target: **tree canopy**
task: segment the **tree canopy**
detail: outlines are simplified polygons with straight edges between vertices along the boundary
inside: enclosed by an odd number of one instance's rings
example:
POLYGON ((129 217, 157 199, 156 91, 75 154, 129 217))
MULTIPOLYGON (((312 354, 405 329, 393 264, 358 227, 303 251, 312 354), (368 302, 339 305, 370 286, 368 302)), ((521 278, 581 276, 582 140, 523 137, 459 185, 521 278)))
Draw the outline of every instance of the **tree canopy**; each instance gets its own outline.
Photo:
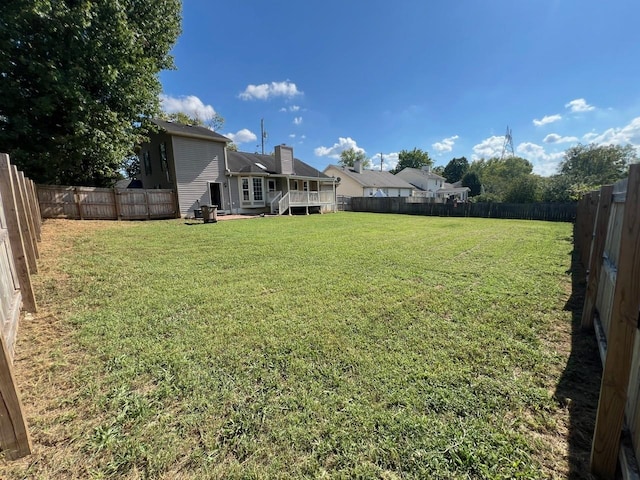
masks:
POLYGON ((120 172, 148 130, 145 120, 159 113, 159 95, 161 88, 158 75, 161 70, 173 67, 172 59, 168 54, 180 31, 181 0, 34 0, 30 2, 4 0, 0 16, 0 151, 9 153, 14 163, 36 182, 81 185, 107 186, 120 176, 120 172))
POLYGON ((472 162, 468 170, 469 173, 475 173, 479 178, 484 188, 484 194, 495 201, 503 201, 511 186, 523 177, 532 175, 533 165, 527 160, 520 157, 508 157, 503 159, 496 158, 492 158, 488 160, 483 159, 472 162))
POLYGON ((574 183, 581 183, 595 187, 614 182, 623 178, 627 175, 628 165, 635 160, 635 149, 630 145, 625 146, 613 145, 598 145, 594 144, 586 145, 579 144, 565 151, 564 159, 559 166, 560 174, 566 176, 574 183))
POLYGON ((448 183, 454 183, 460 181, 466 173, 469 167, 469 163, 465 157, 458 158, 454 158, 448 162, 443 171, 443 175, 448 183))
POLYGON ((340 159, 338 163, 343 166, 349 167, 353 167, 356 161, 360 161, 363 168, 370 166, 370 160, 366 156, 364 151, 360 150, 356 150, 353 148, 348 149, 344 150, 340 153, 340 159))
POLYGON ((434 162, 429 156, 429 154, 425 151, 416 147, 412 150, 402 150, 398 156, 399 161, 395 169, 390 172, 396 174, 405 168, 420 168, 424 166, 432 166, 434 162))
POLYGON ((188 125, 202 126, 207 127, 214 131, 218 131, 223 127, 225 120, 221 115, 217 113, 211 118, 204 120, 197 116, 193 117, 186 113, 182 112, 174 112, 170 113, 162 112, 158 115, 160 119, 188 125))
POLYGON ((469 187, 470 189, 469 196, 472 197, 482 194, 482 185, 479 177, 477 173, 473 172, 467 172, 462 179, 461 185, 464 187, 469 187))

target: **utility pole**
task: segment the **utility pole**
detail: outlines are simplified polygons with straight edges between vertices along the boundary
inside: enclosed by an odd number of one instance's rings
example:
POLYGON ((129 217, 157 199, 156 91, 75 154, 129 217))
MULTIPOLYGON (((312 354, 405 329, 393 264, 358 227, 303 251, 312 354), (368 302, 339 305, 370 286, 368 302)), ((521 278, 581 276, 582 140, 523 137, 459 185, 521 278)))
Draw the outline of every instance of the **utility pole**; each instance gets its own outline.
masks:
POLYGON ((264 144, 267 133, 264 131, 264 119, 261 119, 261 152, 264 156, 264 144))
POLYGON ((383 155, 381 151, 380 156, 380 170, 382 173, 383 169, 383 155))

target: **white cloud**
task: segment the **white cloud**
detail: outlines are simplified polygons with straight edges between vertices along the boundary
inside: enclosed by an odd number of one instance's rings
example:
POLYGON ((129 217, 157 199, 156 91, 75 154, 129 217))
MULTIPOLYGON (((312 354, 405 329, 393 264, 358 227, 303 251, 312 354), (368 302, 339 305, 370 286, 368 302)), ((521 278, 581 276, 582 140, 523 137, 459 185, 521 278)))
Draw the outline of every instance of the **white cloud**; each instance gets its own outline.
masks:
POLYGON ((303 134, 303 136, 302 134, 300 138, 302 139, 306 139, 306 135, 303 134))
POLYGON ((301 117, 295 117, 293 121, 294 124, 297 125, 301 125, 303 121, 303 118, 301 117))
POLYGON ((583 139, 588 142, 591 142, 593 139, 598 137, 599 136, 597 133, 593 132, 586 133, 588 134, 583 135, 583 139))
POLYGON ((304 93, 298 90, 296 84, 288 81, 282 82, 271 82, 270 84, 266 84, 255 85, 251 84, 246 87, 245 91, 239 94, 239 98, 243 100, 267 100, 272 97, 278 97, 293 98, 304 93))
POLYGON ((564 136, 564 137, 554 133, 550 134, 549 134, 544 138, 543 142, 546 143, 573 143, 578 142, 579 138, 572 136, 564 136))
POLYGON ((536 126, 541 126, 555 122, 556 122, 562 119, 562 116, 558 114, 557 114, 545 116, 540 120, 536 119, 533 120, 533 124, 536 126))
POLYGON ((257 140, 256 134, 245 128, 240 130, 234 134, 235 133, 227 133, 223 135, 228 138, 238 145, 243 143, 254 142, 257 140))
POLYGON ((566 109, 567 107, 572 112, 583 112, 590 111, 595 109, 595 107, 587 104, 585 98, 578 98, 580 99, 575 99, 565 104, 566 109))
MULTIPOLYGON (((390 153, 382 153, 382 159, 383 163, 382 168, 385 172, 395 168, 399 160, 399 152, 392 152, 390 153)), ((371 165, 372 170, 380 170, 380 154, 376 154, 370 159, 371 165)))
POLYGON ((349 137, 339 137, 339 141, 330 147, 326 147, 322 146, 315 148, 314 152, 316 156, 321 157, 328 157, 336 159, 340 159, 340 153, 345 150, 351 149, 352 148, 358 152, 365 152, 365 150, 357 145, 356 141, 349 137))
POLYGON ((474 146, 473 149, 474 154, 472 156, 472 160, 477 160, 481 158, 488 159, 494 157, 498 157, 501 155, 504 144, 505 138, 504 136, 493 136, 484 140, 480 143, 474 146))
POLYGON ((174 97, 164 94, 160 94, 160 100, 162 109, 167 113, 184 113, 193 118, 197 118, 205 122, 213 118, 217 114, 212 105, 206 105, 196 96, 191 95, 189 96, 174 97))
POLYGON ((589 135, 591 142, 598 144, 606 144, 623 145, 630 144, 637 148, 640 148, 640 117, 636 117, 627 125, 621 128, 611 128, 598 135, 591 133, 585 135, 585 139, 589 135))
POLYGON ((460 137, 457 135, 455 135, 444 139, 440 142, 437 142, 432 145, 434 149, 441 153, 447 152, 451 152, 456 140, 460 137))
POLYGON ((292 105, 287 108, 288 107, 283 107, 279 109, 279 112, 288 112, 286 111, 292 112, 296 112, 301 110, 301 107, 297 105, 292 105))
POLYGON ((293 133, 288 135, 290 136, 288 137, 292 138, 296 138, 296 134, 293 133))
POLYGON ((553 175, 557 172, 560 161, 563 158, 564 152, 557 152, 547 153, 544 147, 530 142, 523 142, 516 147, 516 152, 524 158, 532 162, 533 166, 533 173, 545 176, 553 175))

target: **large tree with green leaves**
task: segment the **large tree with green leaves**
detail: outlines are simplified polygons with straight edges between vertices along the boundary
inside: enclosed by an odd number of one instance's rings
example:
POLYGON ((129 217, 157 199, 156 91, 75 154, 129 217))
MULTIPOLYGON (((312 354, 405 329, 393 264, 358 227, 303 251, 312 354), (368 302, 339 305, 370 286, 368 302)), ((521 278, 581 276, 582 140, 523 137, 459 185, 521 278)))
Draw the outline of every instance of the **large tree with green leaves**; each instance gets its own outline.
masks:
POLYGON ((412 150, 402 150, 398 156, 398 162, 396 168, 390 172, 394 174, 399 172, 405 168, 420 168, 424 166, 432 166, 434 162, 429 156, 429 154, 425 151, 416 147, 412 150))
POLYGON ((181 1, 176 0, 34 0, 27 2, 19 0, 5 0, 0 11, 0 151, 9 153, 15 163, 37 182, 100 186, 109 184, 118 178, 129 157, 146 132, 145 120, 159 113, 158 95, 162 91, 158 76, 161 70, 174 67, 168 53, 180 32, 181 1))
POLYGON ((493 158, 486 160, 482 159, 472 162, 468 171, 470 173, 475 173, 479 178, 484 188, 484 194, 497 201, 503 201, 507 193, 515 183, 523 177, 532 175, 533 165, 527 160, 520 157, 508 157, 503 159, 497 158, 493 158))
POLYGON ((482 184, 479 177, 477 173, 473 172, 467 172, 462 179, 461 186, 470 188, 469 196, 472 197, 480 195, 482 192, 482 184))
POLYGON ((615 182, 627 176, 628 165, 636 160, 636 151, 631 145, 622 146, 616 145, 599 145, 593 144, 587 145, 579 144, 566 150, 563 160, 560 165, 560 174, 568 178, 572 184, 582 184, 596 188, 601 185, 615 182))
POLYGON ((370 161, 363 150, 357 150, 353 148, 348 148, 350 149, 343 150, 340 155, 339 165, 349 167, 353 167, 356 161, 360 161, 363 168, 370 166, 370 161))
POLYGON ((459 158, 453 158, 445 167, 443 171, 443 175, 448 183, 453 183, 457 182, 463 178, 467 171, 469 167, 469 163, 465 157, 461 157, 459 158))

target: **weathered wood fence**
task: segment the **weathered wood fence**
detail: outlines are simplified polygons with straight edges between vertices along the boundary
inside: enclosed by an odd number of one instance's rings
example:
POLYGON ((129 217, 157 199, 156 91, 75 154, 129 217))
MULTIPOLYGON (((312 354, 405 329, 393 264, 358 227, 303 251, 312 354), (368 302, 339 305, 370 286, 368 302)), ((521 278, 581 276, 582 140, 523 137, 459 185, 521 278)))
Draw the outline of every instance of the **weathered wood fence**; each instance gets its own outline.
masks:
POLYGON ((176 196, 174 190, 158 189, 128 189, 37 185, 37 192, 42 218, 57 218, 103 220, 135 220, 175 218, 179 216, 176 196))
POLYGON ((574 222, 576 215, 576 203, 545 203, 523 204, 491 203, 462 203, 454 204, 432 203, 430 199, 417 197, 351 197, 351 210, 361 212, 390 213, 448 217, 472 217, 555 221, 574 222))
POLYGON ((603 186, 600 191, 585 195, 579 203, 575 232, 575 244, 588 269, 587 287, 582 319, 583 328, 595 330, 603 366, 602 380, 591 455, 591 471, 602 478, 613 479, 619 461, 625 478, 638 467, 635 458, 640 458, 640 335, 636 335, 640 322, 640 165, 631 165, 628 179, 613 185, 603 186))
POLYGON ((4 456, 10 459, 20 458, 31 453, 31 444, 27 426, 13 372, 14 349, 21 309, 35 314, 37 307, 30 276, 37 272, 38 244, 41 231, 41 219, 35 192, 35 184, 10 164, 8 155, 0 153, 0 448, 4 456))

